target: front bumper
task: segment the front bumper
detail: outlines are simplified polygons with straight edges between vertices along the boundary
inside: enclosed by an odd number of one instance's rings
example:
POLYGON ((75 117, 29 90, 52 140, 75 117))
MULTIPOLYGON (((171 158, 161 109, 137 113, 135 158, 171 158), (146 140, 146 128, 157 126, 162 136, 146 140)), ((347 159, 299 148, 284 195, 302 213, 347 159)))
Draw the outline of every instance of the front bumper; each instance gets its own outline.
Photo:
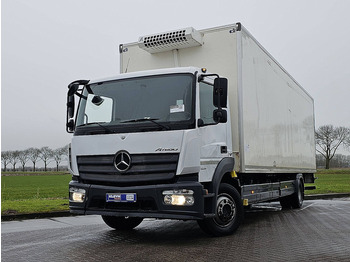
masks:
POLYGON ((79 203, 70 201, 69 205, 71 213, 84 214, 94 214, 112 216, 124 216, 150 218, 179 219, 204 219, 204 202, 205 190, 203 189, 203 185, 198 182, 181 182, 173 184, 150 185, 140 186, 118 187, 112 186, 85 184, 75 181, 71 181, 68 187, 80 188, 86 190, 86 197, 84 203, 79 203), (163 196, 162 192, 168 190, 179 190, 182 189, 192 190, 195 201, 193 206, 179 206, 165 205, 163 201, 163 196), (122 203, 106 202, 106 193, 137 193, 137 201, 134 203, 122 203))

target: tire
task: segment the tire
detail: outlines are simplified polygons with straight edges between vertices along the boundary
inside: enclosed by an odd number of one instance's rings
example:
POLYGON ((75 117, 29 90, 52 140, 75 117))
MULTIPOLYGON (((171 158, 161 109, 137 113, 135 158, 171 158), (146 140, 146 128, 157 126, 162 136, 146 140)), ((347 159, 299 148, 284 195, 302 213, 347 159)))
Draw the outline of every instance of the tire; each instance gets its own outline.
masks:
POLYGON ((302 207, 304 199, 304 185, 303 180, 301 177, 300 179, 296 179, 296 192, 289 196, 288 196, 281 198, 280 199, 280 203, 283 209, 288 209, 292 208, 297 209, 302 207))
POLYGON ((143 218, 135 217, 126 217, 106 216, 102 216, 103 221, 110 227, 115 229, 118 230, 130 230, 138 226, 143 220, 143 218))
POLYGON ((244 210, 242 202, 240 195, 236 189, 230 184, 222 183, 219 188, 219 192, 217 198, 216 208, 216 212, 215 217, 211 218, 207 218, 202 220, 197 221, 201 229, 205 232, 210 235, 217 236, 223 236, 233 234, 238 228, 242 222, 244 218, 244 210))
POLYGON ((281 205, 283 209, 290 209, 291 207, 291 205, 290 196, 288 196, 286 197, 280 198, 280 205, 281 205))
POLYGON ((290 204, 291 202, 291 207, 295 209, 301 208, 303 204, 304 198, 304 187, 303 180, 298 178, 296 188, 297 188, 296 192, 292 195, 291 194, 290 204))

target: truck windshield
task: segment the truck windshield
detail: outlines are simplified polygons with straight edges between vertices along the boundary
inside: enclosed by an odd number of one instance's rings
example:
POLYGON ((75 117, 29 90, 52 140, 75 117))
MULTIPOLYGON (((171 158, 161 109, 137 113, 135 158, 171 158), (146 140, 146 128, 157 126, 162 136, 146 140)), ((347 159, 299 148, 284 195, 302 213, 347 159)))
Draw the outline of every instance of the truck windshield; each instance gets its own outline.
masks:
POLYGON ((84 89, 78 111, 76 125, 78 130, 85 130, 94 129, 94 134, 98 128, 102 132, 133 132, 144 131, 147 126, 147 130, 158 129, 168 130, 173 129, 185 128, 194 123, 193 80, 194 76, 190 74, 176 74, 172 75, 164 75, 148 77, 143 77, 102 82, 90 85, 84 89))

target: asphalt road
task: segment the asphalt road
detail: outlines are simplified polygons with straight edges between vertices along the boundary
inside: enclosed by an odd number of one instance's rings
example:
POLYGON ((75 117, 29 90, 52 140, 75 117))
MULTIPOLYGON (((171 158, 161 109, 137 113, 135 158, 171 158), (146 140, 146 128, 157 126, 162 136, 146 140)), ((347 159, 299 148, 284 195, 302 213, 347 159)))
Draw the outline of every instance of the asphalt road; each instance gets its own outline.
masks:
POLYGON ((233 236, 217 238, 209 237, 199 229, 195 221, 146 220, 135 229, 129 232, 121 232, 115 231, 106 226, 99 216, 69 217, 6 222, 2 222, 2 244, 1 249, 2 261, 175 261, 250 261, 350 261, 350 198, 333 200, 313 200, 305 201, 302 209, 296 210, 281 210, 277 203, 259 205, 245 213, 245 222, 233 236))

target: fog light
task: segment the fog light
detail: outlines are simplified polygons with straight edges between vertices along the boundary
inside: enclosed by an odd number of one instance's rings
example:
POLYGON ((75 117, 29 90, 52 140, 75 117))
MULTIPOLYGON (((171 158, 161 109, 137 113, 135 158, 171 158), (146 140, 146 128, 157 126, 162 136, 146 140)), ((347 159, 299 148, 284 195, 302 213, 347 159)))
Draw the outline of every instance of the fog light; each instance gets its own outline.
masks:
POLYGON ((85 189, 73 188, 74 187, 70 188, 70 201, 75 202, 81 203, 85 201, 85 197, 86 193, 85 189))
POLYGON ((191 190, 181 189, 183 190, 171 190, 163 191, 164 200, 164 204, 168 205, 185 206, 192 206, 194 203, 194 198, 193 193, 195 193, 191 190))

